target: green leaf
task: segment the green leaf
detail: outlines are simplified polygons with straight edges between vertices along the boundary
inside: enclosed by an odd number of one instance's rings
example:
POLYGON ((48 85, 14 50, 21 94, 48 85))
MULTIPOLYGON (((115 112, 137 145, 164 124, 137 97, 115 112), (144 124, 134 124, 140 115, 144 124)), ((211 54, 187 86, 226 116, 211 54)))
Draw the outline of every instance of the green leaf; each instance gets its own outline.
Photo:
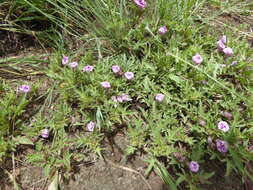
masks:
POLYGON ((158 174, 162 179, 167 186, 168 184, 168 187, 172 190, 178 190, 176 183, 172 176, 168 173, 167 169, 160 163, 157 161, 155 165, 155 168, 158 174))
POLYGON ((179 175, 181 176, 177 179, 176 184, 177 185, 181 184, 182 182, 187 180, 187 178, 183 175, 179 175))
POLYGON ((181 83, 182 81, 183 80, 179 77, 173 74, 171 74, 170 73, 169 78, 177 83, 181 83))
POLYGON ((14 137, 14 141, 18 144, 30 145, 34 145, 34 143, 28 138, 24 136, 19 136, 15 138, 14 137))
POLYGON ((153 169, 155 165, 155 159, 151 158, 151 159, 146 161, 149 163, 148 167, 145 172, 146 177, 149 173, 150 175, 150 173, 153 169))
POLYGON ((226 172, 225 176, 229 176, 230 175, 233 168, 233 163, 229 160, 227 160, 227 163, 226 172))

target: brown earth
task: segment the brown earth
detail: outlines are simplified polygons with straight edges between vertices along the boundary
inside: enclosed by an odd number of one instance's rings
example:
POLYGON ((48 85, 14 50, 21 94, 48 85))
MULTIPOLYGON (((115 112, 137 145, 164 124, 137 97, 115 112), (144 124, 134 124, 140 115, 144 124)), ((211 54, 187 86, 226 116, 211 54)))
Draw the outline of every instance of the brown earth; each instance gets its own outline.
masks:
MULTIPOLYGON (((118 144, 113 153, 109 145, 104 153, 105 161, 102 159, 91 159, 89 163, 87 162, 76 165, 75 167, 78 168, 69 181, 61 181, 60 184, 61 190, 169 190, 159 177, 153 171, 148 178, 143 177, 148 164, 143 161, 144 157, 142 156, 136 156, 136 158, 127 161, 123 154, 118 149, 125 150, 127 143, 124 137, 117 135, 115 139, 115 144, 118 144)), ((207 163, 203 168, 207 171, 215 171, 216 174, 210 179, 212 184, 208 185, 201 185, 202 188, 206 190, 252 190, 245 187, 240 176, 233 174, 229 177, 225 177, 225 165, 218 165, 213 162, 211 163, 207 163)), ((23 190, 46 190, 49 185, 49 181, 45 176, 42 168, 29 165, 21 162, 20 167, 16 168, 16 173, 18 174, 17 181, 23 190)), ((12 184, 7 180, 7 176, 1 176, 1 190, 14 190, 12 184), (4 181, 2 177, 6 179, 4 181)), ((181 190, 187 189, 185 187, 181 190)))
POLYGON ((24 50, 24 49, 35 45, 35 41, 33 37, 28 35, 11 32, 4 30, 0 30, 0 57, 6 56, 12 53, 15 53, 21 51, 19 50, 24 50))

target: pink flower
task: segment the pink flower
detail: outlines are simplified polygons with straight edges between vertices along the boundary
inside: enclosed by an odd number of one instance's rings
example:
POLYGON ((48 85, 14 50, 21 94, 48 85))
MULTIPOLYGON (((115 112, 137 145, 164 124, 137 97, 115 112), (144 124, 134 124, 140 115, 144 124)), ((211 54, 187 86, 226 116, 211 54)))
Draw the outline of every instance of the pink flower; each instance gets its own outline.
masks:
POLYGON ((120 66, 116 65, 113 65, 112 68, 113 73, 117 74, 117 72, 118 74, 121 70, 120 66))
POLYGON ((163 26, 158 29, 160 30, 158 30, 161 35, 165 34, 167 31, 168 31, 166 26, 163 26))
POLYGON ((226 35, 224 35, 220 38, 219 42, 220 40, 225 46, 227 42, 227 38, 226 35))
POLYGON ((233 55, 233 51, 232 48, 228 47, 227 47, 223 49, 223 53, 227 56, 232 56, 233 55))
POLYGON ((82 69, 84 72, 89 72, 93 71, 94 67, 95 66, 88 65, 86 66, 82 69))
POLYGON ((41 131, 41 135, 39 135, 43 138, 48 138, 49 136, 49 130, 48 129, 44 129, 41 131))
POLYGON ((221 41, 223 40, 219 40, 217 43, 217 47, 220 52, 222 52, 224 48, 226 48, 225 44, 221 41))
POLYGON ((65 56, 63 56, 62 63, 62 65, 64 65, 68 64, 69 60, 69 57, 65 56))
POLYGON ((129 79, 127 80, 132 80, 134 77, 134 73, 132 72, 125 72, 124 74, 125 78, 129 79))
POLYGON ((164 99, 165 95, 160 93, 158 93, 157 95, 156 93, 155 100, 158 102, 162 102, 164 99))
POLYGON ((218 129, 224 131, 222 132, 226 132, 229 131, 230 127, 228 123, 225 121, 220 121, 218 124, 218 129))
POLYGON ((195 54, 192 58, 193 62, 196 64, 201 64, 203 61, 203 59, 200 54, 196 53, 198 54, 195 54))
POLYGON ((22 91, 20 92, 26 93, 30 91, 30 86, 26 85, 22 85, 19 87, 19 91, 22 91))
POLYGON ((144 9, 147 5, 146 1, 144 0, 134 0, 135 4, 141 8, 142 9, 144 9))
POLYGON ((192 161, 189 163, 189 167, 190 171, 194 172, 195 173, 199 171, 199 165, 196 161, 192 161))
POLYGON ((130 95, 124 94, 117 96, 117 101, 120 102, 125 102, 133 100, 128 96, 130 95))
POLYGON ((231 66, 234 66, 238 64, 238 62, 237 61, 233 61, 231 64, 231 66))
POLYGON ((226 153, 228 150, 228 143, 225 141, 220 140, 216 140, 216 147, 218 151, 222 153, 226 153))
POLYGON ((233 117, 232 113, 231 113, 227 111, 221 111, 221 114, 228 119, 231 120, 233 117))
POLYGON ((121 102, 119 103, 131 101, 132 100, 129 96, 128 94, 123 94, 116 96, 112 96, 112 100, 115 102, 121 102))
POLYGON ((128 102, 126 101, 131 101, 132 100, 129 96, 128 94, 121 94, 123 95, 119 95, 121 96, 123 101, 128 102))
POLYGON ((123 101, 123 97, 119 95, 119 96, 116 97, 117 102, 118 102, 122 103, 123 101))
POLYGON ((76 62, 73 62, 69 63, 69 66, 72 68, 76 68, 78 65, 78 63, 76 62))
POLYGON ((101 86, 104 88, 110 88, 111 86, 109 82, 107 81, 103 81, 105 82, 101 82, 101 86))
POLYGON ((96 125, 95 122, 91 121, 86 125, 88 131, 92 132, 94 129, 96 125))

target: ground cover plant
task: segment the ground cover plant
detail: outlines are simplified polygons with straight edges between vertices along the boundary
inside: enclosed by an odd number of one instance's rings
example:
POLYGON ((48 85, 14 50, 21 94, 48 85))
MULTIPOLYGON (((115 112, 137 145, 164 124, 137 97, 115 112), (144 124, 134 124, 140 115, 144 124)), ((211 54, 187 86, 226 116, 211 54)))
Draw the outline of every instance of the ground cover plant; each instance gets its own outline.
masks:
MULTIPOLYGON (((160 176, 169 189, 206 189, 218 172, 211 167, 218 166, 225 171, 224 179, 235 173, 249 190, 253 180, 252 164, 253 158, 253 88, 252 45, 253 3, 249 1, 232 0, 226 1, 184 0, 159 0, 155 1, 135 0, 131 1, 123 0, 77 0, 48 0, 42 1, 26 0, 3 1, 0 5, 1 14, 0 31, 5 37, 7 33, 11 47, 17 35, 28 36, 35 48, 16 56, 8 55, 5 45, 1 44, 0 75, 1 79, 0 88, 0 172, 13 183, 13 189, 21 189, 16 171, 17 162, 39 166, 44 169, 44 174, 49 180, 49 189, 60 189, 62 179, 69 180, 75 172, 75 165, 86 162, 92 154, 92 159, 105 159, 108 143, 113 145, 113 137, 117 134, 123 134, 128 146, 123 152, 126 160, 132 157, 144 155, 147 166, 145 176, 154 171, 160 176)), ((236 185, 231 188, 243 189, 236 185)))

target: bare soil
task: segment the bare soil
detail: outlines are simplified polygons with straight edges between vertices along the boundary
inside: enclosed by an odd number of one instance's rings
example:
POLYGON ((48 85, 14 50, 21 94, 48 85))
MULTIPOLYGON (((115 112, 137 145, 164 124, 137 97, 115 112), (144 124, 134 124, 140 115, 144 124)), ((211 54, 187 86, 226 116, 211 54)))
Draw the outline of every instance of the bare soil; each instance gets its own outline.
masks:
MULTIPOLYGON (((143 161, 144 157, 139 155, 128 161, 119 150, 125 150, 127 143, 124 136, 117 135, 115 138, 115 143, 117 146, 112 153, 110 145, 107 147, 105 153, 104 151, 105 160, 101 159, 92 160, 88 165, 87 162, 74 166, 78 168, 68 181, 61 181, 60 186, 62 190, 170 190, 153 171, 147 178, 144 178, 144 174, 148 164, 143 161)), ((240 176, 233 174, 229 177, 225 177, 225 165, 218 165, 214 163, 207 163, 206 166, 203 166, 206 171, 210 170, 216 172, 215 176, 210 180, 212 184, 208 185, 201 185, 202 188, 206 190, 253 190, 247 187, 245 187, 240 176)), ((17 178, 18 182, 23 190, 46 190, 49 185, 49 181, 45 176, 42 168, 29 165, 25 163, 21 163, 19 167, 16 168, 17 178)), ((6 176, 1 176, 1 190, 14 190, 12 185, 6 176)))
MULTIPOLYGON (((141 190, 167 190, 166 186, 163 183, 159 176, 157 176, 153 171, 147 179, 144 178, 144 173, 147 165, 140 156, 133 159, 127 161, 121 153, 115 149, 115 151, 111 153, 111 147, 108 146, 108 149, 104 152, 105 160, 101 159, 92 160, 88 165, 87 162, 74 166, 78 168, 68 181, 61 181, 60 186, 62 190, 141 190)), ((22 189, 26 190, 30 189, 35 190, 46 190, 49 185, 49 181, 45 176, 42 168, 29 165, 25 165, 23 162, 20 167, 15 170, 18 175, 17 179, 22 189)), ((126 143, 123 136, 118 136, 114 139, 118 146, 118 148, 124 150, 126 143)), ((8 190, 12 189, 12 184, 6 180, 4 185, 3 190, 8 190)))
POLYGON ((9 54, 19 52, 19 51, 32 46, 35 46, 35 41, 33 37, 25 34, 21 34, 12 32, 5 30, 0 30, 0 57, 3 57, 9 55, 9 54))

